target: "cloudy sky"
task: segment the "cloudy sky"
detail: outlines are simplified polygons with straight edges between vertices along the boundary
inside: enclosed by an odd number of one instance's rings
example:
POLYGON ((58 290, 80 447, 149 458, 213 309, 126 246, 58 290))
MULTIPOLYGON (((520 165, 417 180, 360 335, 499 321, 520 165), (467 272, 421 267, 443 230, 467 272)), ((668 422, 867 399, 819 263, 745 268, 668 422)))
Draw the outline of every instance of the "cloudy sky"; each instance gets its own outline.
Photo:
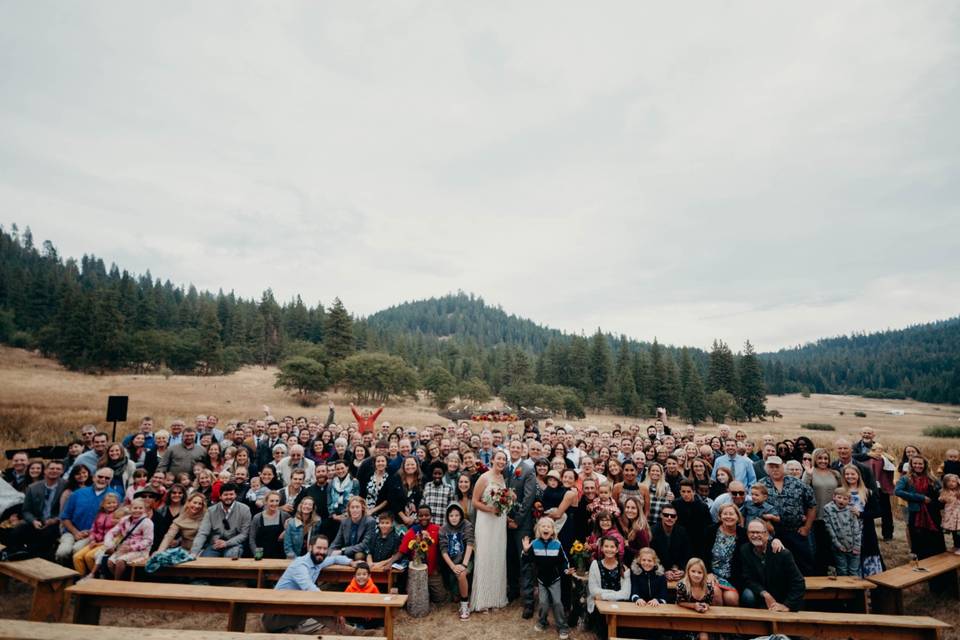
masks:
POLYGON ((339 297, 357 314, 462 288, 512 312, 569 331, 603 329, 661 342, 706 346, 717 336, 736 346, 748 337, 763 351, 849 331, 894 328, 960 313, 960 4, 952 1, 625 3, 537 2, 60 2, 0 0, 0 223, 30 225, 37 240, 51 239, 64 256, 92 252, 129 270, 253 297, 269 286, 282 301, 300 293, 309 304, 339 297))

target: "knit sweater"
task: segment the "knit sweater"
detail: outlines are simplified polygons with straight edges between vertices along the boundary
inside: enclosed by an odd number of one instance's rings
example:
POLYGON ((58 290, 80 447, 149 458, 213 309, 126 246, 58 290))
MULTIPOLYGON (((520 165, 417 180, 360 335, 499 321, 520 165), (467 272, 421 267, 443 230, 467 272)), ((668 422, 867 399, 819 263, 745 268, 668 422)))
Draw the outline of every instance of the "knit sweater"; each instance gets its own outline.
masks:
POLYGON ((841 552, 859 554, 862 537, 862 522, 848 506, 840 510, 834 502, 823 505, 823 520, 835 549, 841 552))

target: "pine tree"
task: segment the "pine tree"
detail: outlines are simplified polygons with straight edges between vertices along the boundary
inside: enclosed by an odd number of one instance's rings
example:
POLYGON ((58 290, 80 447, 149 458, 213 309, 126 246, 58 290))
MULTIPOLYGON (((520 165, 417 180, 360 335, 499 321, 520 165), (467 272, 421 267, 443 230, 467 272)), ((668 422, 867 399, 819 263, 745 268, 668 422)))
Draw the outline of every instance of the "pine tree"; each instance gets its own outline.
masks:
POLYGON ((589 343, 585 336, 572 336, 569 353, 568 364, 565 372, 562 376, 562 385, 576 389, 584 399, 589 391, 590 379, 589 375, 590 367, 589 343))
POLYGON ((223 347, 221 337, 221 325, 215 309, 212 305, 207 305, 202 312, 199 330, 199 359, 204 362, 204 371, 208 374, 223 371, 223 347))
POLYGON ((698 424, 706 419, 707 415, 706 402, 706 396, 700 376, 687 348, 682 349, 680 372, 680 380, 682 397, 681 414, 694 425, 698 424))
POLYGON ((773 365, 772 378, 770 389, 771 393, 781 396, 786 392, 786 387, 785 374, 783 364, 780 360, 776 360, 773 365))
POLYGON ((733 353, 728 346, 721 340, 714 340, 710 356, 707 390, 711 393, 718 390, 725 390, 736 397, 737 393, 736 373, 733 353))
POLYGON ((324 330, 324 345, 329 356, 335 361, 342 360, 354 352, 353 321, 339 298, 335 298, 333 305, 328 313, 324 330))
POLYGON ((589 389, 594 406, 601 407, 608 392, 608 386, 613 382, 611 373, 613 368, 612 358, 609 344, 606 336, 598 329, 590 341, 589 364, 589 389))
POLYGON ((752 345, 749 340, 745 342, 743 355, 740 361, 740 382, 739 387, 741 391, 740 405, 749 422, 755 417, 762 417, 765 412, 765 406, 766 390, 764 385, 762 368, 752 345))

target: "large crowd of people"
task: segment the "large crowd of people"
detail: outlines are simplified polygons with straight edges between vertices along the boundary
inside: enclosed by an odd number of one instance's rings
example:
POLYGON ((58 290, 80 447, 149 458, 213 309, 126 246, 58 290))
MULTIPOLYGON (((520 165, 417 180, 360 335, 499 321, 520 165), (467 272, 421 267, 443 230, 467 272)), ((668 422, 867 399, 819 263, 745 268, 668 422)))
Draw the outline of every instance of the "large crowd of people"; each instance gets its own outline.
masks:
MULTIPOLYGON (((256 417, 225 423, 210 414, 160 425, 148 416, 119 443, 92 425, 85 425, 63 460, 31 460, 24 451, 14 454, 0 481, 3 558, 44 557, 72 567, 85 576, 123 578, 131 563, 174 564, 198 557, 290 558, 294 561, 278 588, 308 588, 328 564, 352 564, 358 571, 351 590, 370 592, 370 573, 423 558, 431 602, 456 602, 459 619, 520 600, 524 620, 539 612, 535 627, 542 631, 552 621, 562 639, 576 623, 590 625, 601 638, 607 633, 594 604, 599 600, 621 600, 652 607, 671 601, 702 613, 717 605, 792 610, 802 607, 805 575, 869 576, 886 568, 879 540, 894 536, 894 514, 901 509, 912 554, 921 559, 946 551, 945 533, 960 555, 960 453, 950 449, 943 461, 930 462, 916 446, 906 446, 895 460, 865 427, 856 443, 842 438, 821 449, 805 436, 778 441, 768 434, 755 441, 725 425, 670 427, 663 419, 604 430, 545 421, 472 426, 466 422, 417 428, 378 422, 382 409, 361 411, 351 406, 352 420, 337 423, 332 403, 327 416, 256 417)), ((263 622, 269 630, 313 629, 278 616, 263 622)))

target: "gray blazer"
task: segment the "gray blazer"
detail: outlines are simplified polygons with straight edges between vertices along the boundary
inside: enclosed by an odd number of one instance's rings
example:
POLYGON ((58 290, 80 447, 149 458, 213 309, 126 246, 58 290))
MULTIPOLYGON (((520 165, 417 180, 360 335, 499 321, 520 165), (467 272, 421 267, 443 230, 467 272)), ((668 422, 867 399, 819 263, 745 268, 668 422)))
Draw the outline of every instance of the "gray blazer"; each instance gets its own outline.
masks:
POLYGON ((237 501, 232 506, 228 518, 224 518, 224 509, 222 503, 218 503, 209 508, 206 512, 195 537, 191 551, 192 555, 198 555, 217 539, 225 541, 228 547, 243 546, 247 543, 252 519, 249 507, 237 501))
POLYGON ((533 532, 532 509, 537 489, 535 471, 521 461, 515 467, 507 480, 509 487, 516 493, 517 499, 514 507, 508 515, 516 521, 518 525, 517 532, 522 536, 526 535, 532 537, 533 532))
MULTIPOLYGON (((36 520, 42 519, 44 503, 46 483, 43 479, 29 485, 24 493, 24 500, 22 510, 22 517, 28 524, 32 524, 36 520)), ((51 514, 51 518, 58 518, 60 511, 60 499, 66 484, 64 480, 59 480, 55 488, 52 505, 51 514)))
POLYGON ((343 554, 351 558, 358 552, 366 553, 370 541, 377 531, 377 523, 372 517, 366 516, 356 525, 348 518, 341 521, 339 529, 330 547, 333 550, 340 549, 343 554), (356 542, 352 545, 348 545, 354 525, 357 527, 356 542))

